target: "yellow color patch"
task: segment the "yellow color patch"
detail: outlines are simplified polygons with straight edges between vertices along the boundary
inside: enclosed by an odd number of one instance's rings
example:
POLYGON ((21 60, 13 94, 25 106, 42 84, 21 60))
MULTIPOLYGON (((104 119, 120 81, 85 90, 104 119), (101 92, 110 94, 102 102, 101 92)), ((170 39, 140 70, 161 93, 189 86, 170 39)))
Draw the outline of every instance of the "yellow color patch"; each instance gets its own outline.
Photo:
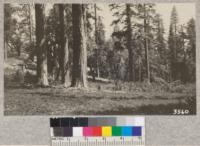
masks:
POLYGON ((112 127, 106 126, 107 127, 102 127, 102 136, 112 136, 112 127))

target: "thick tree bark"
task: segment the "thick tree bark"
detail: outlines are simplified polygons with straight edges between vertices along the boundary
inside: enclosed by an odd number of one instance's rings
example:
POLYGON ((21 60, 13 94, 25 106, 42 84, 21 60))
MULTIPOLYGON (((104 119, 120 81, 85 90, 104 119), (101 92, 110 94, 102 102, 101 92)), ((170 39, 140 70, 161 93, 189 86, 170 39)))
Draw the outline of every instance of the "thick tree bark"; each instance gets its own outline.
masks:
POLYGON ((63 77, 64 75, 63 80, 64 86, 66 87, 70 86, 70 70, 69 55, 68 40, 67 38, 66 40, 64 52, 65 53, 64 58, 64 73, 63 77))
POLYGON ((86 42, 85 23, 86 12, 85 11, 85 5, 83 4, 72 4, 72 8, 73 26, 73 59, 72 78, 72 82, 71 86, 74 87, 87 87, 87 57, 86 42))
POLYGON ((129 81, 134 81, 134 77, 133 72, 134 74, 133 67, 133 52, 131 43, 132 41, 132 35, 131 20, 131 13, 130 15, 131 11, 130 4, 126 4, 126 8, 127 22, 127 47, 129 54, 129 58, 128 58, 129 60, 128 64, 129 74, 129 81))
POLYGON ((65 38, 64 31, 65 33, 64 20, 64 6, 63 4, 59 4, 59 22, 60 28, 59 35, 60 41, 59 39, 60 49, 60 58, 59 62, 60 64, 61 78, 62 82, 65 86, 69 86, 70 85, 69 78, 69 51, 68 46, 68 42, 67 38, 65 42, 65 38))
POLYGON ((45 33, 45 14, 44 5, 42 4, 35 4, 36 18, 36 37, 37 55, 37 70, 38 84, 42 86, 47 86, 49 85, 48 80, 47 61, 47 52, 46 45, 45 40, 46 42, 45 33))
POLYGON ((145 38, 144 42, 145 52, 145 57, 146 71, 147 82, 150 83, 150 75, 149 64, 148 49, 149 51, 148 36, 148 32, 149 34, 148 30, 148 26, 149 24, 147 22, 148 17, 147 14, 146 10, 146 6, 144 3, 144 30, 145 38))
POLYGON ((10 31, 11 23, 10 25, 11 21, 11 9, 10 4, 6 3, 8 4, 4 4, 4 13, 5 17, 4 22, 4 60, 7 60, 8 56, 8 42, 9 38, 10 34, 9 36, 10 31))
POLYGON ((59 4, 58 6, 59 10, 59 35, 58 33, 59 41, 59 48, 60 46, 59 50, 60 48, 59 53, 59 63, 61 74, 61 79, 63 84, 65 81, 65 65, 64 61, 65 53, 65 44, 64 29, 64 8, 63 4, 59 4))
POLYGON ((94 5, 95 19, 95 36, 96 50, 97 56, 96 60, 97 70, 97 77, 100 77, 99 66, 99 50, 98 46, 97 33, 97 7, 95 3, 94 5))
POLYGON ((29 32, 30 30, 29 34, 30 33, 29 37, 30 41, 31 44, 32 42, 32 21, 31 8, 31 4, 28 4, 29 10, 29 32))

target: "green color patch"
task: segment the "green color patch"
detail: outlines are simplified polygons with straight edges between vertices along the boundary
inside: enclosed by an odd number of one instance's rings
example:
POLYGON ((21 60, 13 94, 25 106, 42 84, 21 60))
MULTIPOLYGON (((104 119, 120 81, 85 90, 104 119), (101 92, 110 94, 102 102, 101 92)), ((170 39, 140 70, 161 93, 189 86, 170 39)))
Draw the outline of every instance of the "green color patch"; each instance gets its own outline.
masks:
POLYGON ((115 126, 113 126, 112 129, 112 136, 121 136, 121 127, 115 126))

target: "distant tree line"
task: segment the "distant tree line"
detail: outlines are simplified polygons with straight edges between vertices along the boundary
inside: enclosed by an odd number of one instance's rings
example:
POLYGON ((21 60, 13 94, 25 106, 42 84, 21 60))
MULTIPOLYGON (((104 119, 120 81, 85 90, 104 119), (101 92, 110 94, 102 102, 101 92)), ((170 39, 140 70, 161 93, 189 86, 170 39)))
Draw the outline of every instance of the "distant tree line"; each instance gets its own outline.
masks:
POLYGON ((128 68, 127 73, 129 77, 129 81, 138 81, 147 80, 147 82, 158 80, 163 80, 169 82, 177 80, 180 80, 184 82, 195 82, 195 60, 196 52, 195 54, 196 46, 195 47, 196 40, 195 21, 192 17, 186 25, 178 25, 178 16, 175 5, 173 8, 171 13, 170 26, 168 40, 165 39, 166 31, 165 33, 162 17, 155 11, 155 4, 110 4, 110 7, 116 19, 113 21, 113 25, 115 25, 115 30, 113 33, 113 37, 117 38, 114 43, 118 46, 124 46, 124 49, 127 49, 129 55, 127 59, 128 63, 127 62, 128 68), (124 26, 120 29, 119 26, 124 26))

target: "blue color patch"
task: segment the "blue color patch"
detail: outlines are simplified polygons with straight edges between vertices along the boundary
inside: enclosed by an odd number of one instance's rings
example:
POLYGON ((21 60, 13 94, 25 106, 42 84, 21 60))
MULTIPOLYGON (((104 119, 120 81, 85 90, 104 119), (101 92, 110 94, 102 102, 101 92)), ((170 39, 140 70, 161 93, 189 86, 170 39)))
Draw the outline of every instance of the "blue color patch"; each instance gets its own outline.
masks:
POLYGON ((126 126, 124 127, 122 127, 121 131, 122 129, 121 133, 122 131, 122 136, 132 136, 132 127, 126 126))
POLYGON ((135 136, 142 136, 142 130, 140 126, 136 126, 138 127, 134 126, 132 129, 132 135, 135 136))

